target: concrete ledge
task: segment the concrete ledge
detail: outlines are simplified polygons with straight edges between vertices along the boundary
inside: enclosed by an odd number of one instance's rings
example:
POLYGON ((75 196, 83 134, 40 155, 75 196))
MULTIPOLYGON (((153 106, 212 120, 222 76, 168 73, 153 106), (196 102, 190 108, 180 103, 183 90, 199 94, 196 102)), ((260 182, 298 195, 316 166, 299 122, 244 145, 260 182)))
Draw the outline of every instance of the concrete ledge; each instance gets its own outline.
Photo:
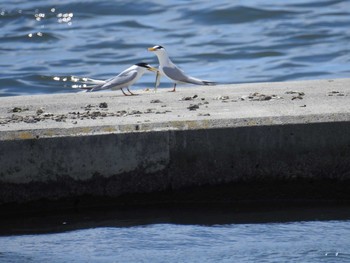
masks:
MULTIPOLYGON (((307 180, 329 182, 329 180, 340 182, 334 192, 341 186, 344 190, 338 199, 350 200, 350 174, 350 79, 340 79, 278 83, 263 83, 219 86, 213 87, 191 87, 179 89, 175 94, 162 91, 156 94, 144 91, 140 96, 125 97, 116 92, 48 95, 0 98, 0 204, 23 203, 43 199, 54 200, 84 196, 109 197, 116 198, 124 195, 175 191, 191 187, 227 185, 233 186, 231 196, 237 201, 245 198, 242 194, 235 199, 234 185, 242 183, 270 182, 289 183, 307 180)), ((278 190, 273 198, 278 199, 278 190)))

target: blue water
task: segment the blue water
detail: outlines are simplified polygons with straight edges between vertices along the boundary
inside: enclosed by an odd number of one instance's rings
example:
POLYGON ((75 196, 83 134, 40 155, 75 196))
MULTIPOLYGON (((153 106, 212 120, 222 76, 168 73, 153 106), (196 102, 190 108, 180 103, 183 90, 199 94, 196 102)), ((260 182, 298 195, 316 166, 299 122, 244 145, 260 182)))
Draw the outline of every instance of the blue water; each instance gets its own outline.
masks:
POLYGON ((187 207, 183 204, 177 208, 157 207, 140 207, 131 209, 101 208, 96 211, 90 209, 68 213, 25 216, 21 218, 13 219, 0 218, 0 262, 99 262, 103 263, 116 262, 281 262, 350 262, 350 211, 348 205, 331 205, 295 207, 249 206, 236 207, 232 205, 224 206, 215 206, 201 205, 187 207))
POLYGON ((153 224, 142 226, 119 228, 108 227, 74 231, 65 233, 21 236, 0 237, 0 262, 99 262, 103 263, 116 262, 250 262, 350 262, 350 221, 312 221, 310 222, 272 223, 258 224, 236 224, 207 226, 197 225, 153 224))
MULTIPOLYGON (((274 0, 262 1, 256 0, 234 1, 228 0, 206 1, 201 0, 187 1, 128 1, 106 0, 98 1, 56 0, 52 1, 4 0, 0 4, 0 58, 0 96, 28 94, 74 92, 71 88, 70 76, 90 77, 104 80, 115 75, 132 64, 142 61, 157 65, 157 58, 145 49, 158 43, 165 46, 169 52, 173 60, 189 74, 196 77, 224 83, 230 83, 350 77, 350 0, 274 0)), ((139 89, 153 86, 154 76, 148 73, 133 87, 139 89)), ((170 82, 164 78, 161 87, 171 87, 170 82)))

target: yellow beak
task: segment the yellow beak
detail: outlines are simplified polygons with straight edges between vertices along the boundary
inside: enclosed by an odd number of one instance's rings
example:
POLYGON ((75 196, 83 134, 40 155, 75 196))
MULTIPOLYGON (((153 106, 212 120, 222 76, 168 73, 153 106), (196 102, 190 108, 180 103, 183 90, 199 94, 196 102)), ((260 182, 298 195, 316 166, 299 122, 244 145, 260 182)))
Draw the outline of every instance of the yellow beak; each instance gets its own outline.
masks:
POLYGON ((156 49, 152 47, 148 48, 148 51, 155 51, 156 49))
POLYGON ((153 67, 146 68, 150 71, 157 72, 158 72, 158 69, 153 67))

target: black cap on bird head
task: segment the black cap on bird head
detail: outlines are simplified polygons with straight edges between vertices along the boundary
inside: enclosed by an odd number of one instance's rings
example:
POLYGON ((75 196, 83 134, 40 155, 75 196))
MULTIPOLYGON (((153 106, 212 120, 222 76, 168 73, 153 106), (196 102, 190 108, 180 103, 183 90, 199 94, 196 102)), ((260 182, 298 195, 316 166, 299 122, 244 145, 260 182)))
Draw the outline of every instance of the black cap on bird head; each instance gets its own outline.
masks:
POLYGON ((155 51, 160 50, 164 50, 166 49, 162 46, 160 45, 156 45, 147 49, 149 50, 147 51, 155 51))
POLYGON ((139 62, 141 63, 134 64, 140 67, 149 68, 150 68, 150 65, 149 64, 144 62, 139 62))
POLYGON ((164 49, 164 47, 160 45, 157 45, 152 48, 156 49, 164 49))
POLYGON ((157 72, 158 70, 147 63, 143 62, 141 62, 134 65, 137 65, 135 66, 141 67, 153 72, 157 72))

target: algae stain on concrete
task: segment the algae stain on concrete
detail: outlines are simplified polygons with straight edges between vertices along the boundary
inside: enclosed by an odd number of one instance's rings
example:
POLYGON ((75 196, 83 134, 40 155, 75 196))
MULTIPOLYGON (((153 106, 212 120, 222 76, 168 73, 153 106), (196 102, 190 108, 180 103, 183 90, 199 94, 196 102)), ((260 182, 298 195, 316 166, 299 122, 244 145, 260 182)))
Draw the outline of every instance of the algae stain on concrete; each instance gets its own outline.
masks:
POLYGON ((110 133, 116 132, 118 130, 114 127, 110 126, 106 127, 105 126, 102 130, 105 132, 110 133))
POLYGON ((18 133, 16 140, 17 139, 24 139, 22 140, 28 139, 32 139, 36 137, 31 133, 29 132, 22 132, 18 133))
POLYGON ((177 129, 182 130, 187 129, 191 130, 198 129, 205 129, 210 128, 210 121, 208 120, 189 120, 185 121, 173 121, 169 122, 169 126, 174 128, 177 129))

